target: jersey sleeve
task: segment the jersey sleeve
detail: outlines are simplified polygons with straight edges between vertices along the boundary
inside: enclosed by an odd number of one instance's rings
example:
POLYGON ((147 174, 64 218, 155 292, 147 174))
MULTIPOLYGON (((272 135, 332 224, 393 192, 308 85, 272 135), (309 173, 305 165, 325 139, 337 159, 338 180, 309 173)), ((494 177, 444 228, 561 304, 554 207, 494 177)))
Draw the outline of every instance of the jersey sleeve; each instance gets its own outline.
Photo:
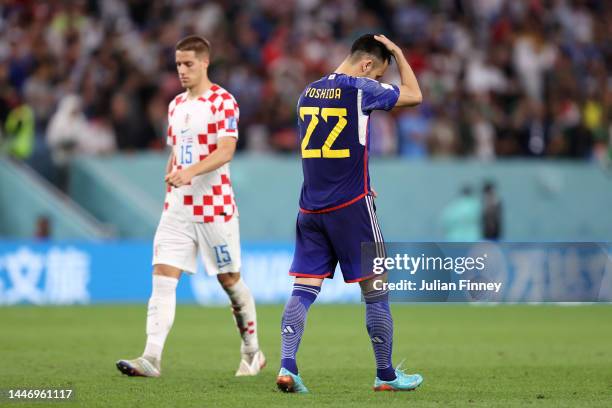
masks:
POLYGON ((174 113, 176 107, 182 100, 182 95, 179 95, 169 103, 167 121, 168 119, 167 142, 166 140, 167 145, 172 146, 176 146, 176 135, 172 127, 172 123, 171 119, 174 113))
POLYGON ((214 119, 216 123, 217 133, 217 138, 230 136, 233 137, 238 138, 239 107, 233 96, 227 92, 221 94, 220 103, 216 106, 216 111, 214 115, 214 119))
POLYGON ((171 102, 168 109, 168 125, 166 143, 169 146, 174 146, 176 143, 176 138, 173 132, 172 126, 171 123, 171 113, 173 110, 173 102, 171 102))
POLYGON ((355 86, 362 91, 362 100, 361 107, 363 112, 370 112, 374 110, 391 110, 395 105, 399 97, 399 89, 397 86, 379 82, 368 78, 358 78, 355 82, 355 86))

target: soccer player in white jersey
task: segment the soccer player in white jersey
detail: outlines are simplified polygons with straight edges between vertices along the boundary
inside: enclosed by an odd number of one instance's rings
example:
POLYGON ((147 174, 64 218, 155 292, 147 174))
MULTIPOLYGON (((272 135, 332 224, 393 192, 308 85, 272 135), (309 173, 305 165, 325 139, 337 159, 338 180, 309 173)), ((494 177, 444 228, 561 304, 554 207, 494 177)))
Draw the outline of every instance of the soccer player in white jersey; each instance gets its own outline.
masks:
POLYGON ((265 366, 265 358, 258 345, 255 303, 250 291, 240 276, 241 261, 239 235, 238 213, 230 180, 229 163, 235 151, 238 134, 239 107, 231 94, 209 80, 207 72, 210 59, 210 43, 200 36, 188 36, 177 43, 175 55, 179 79, 186 92, 179 95, 170 103, 168 114, 169 125, 167 143, 173 147, 166 168, 167 193, 162 215, 154 239, 153 272, 153 290, 149 301, 146 327, 147 339, 143 356, 133 360, 120 360, 115 364, 121 372, 130 376, 159 377, 161 370, 160 365, 164 343, 173 323, 176 303, 176 287, 182 272, 195 273, 197 252, 201 254, 206 272, 210 275, 215 275, 230 299, 236 324, 241 337, 241 359, 236 376, 256 375, 265 366))

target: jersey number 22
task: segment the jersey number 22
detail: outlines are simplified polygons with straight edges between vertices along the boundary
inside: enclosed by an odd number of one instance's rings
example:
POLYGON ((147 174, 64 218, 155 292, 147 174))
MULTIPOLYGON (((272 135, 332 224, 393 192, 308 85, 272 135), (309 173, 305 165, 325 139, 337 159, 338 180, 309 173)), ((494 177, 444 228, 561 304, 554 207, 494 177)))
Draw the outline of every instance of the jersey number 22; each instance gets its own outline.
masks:
POLYGON ((299 107, 299 116, 303 122, 306 115, 311 116, 311 119, 306 130, 304 137, 301 143, 302 158, 346 158, 350 157, 350 149, 332 149, 332 146, 347 123, 347 108, 332 108, 306 107, 299 107), (319 122, 319 112, 323 120, 327 122, 329 117, 337 117, 338 121, 325 140, 323 145, 320 149, 308 148, 311 136, 319 122))

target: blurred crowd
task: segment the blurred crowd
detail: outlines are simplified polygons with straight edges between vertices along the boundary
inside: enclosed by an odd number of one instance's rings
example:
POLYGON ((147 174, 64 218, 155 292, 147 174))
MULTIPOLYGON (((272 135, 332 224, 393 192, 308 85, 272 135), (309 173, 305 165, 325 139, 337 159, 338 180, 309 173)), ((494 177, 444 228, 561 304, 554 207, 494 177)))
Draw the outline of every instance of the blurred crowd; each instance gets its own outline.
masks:
MULTIPOLYGON (((295 107, 298 96, 307 83, 333 71, 348 52, 351 42, 362 33, 385 33, 402 46, 420 82, 425 100, 421 107, 373 114, 373 155, 419 158, 459 156, 490 160, 500 157, 535 156, 604 159, 609 156, 612 132, 612 2, 601 0, 309 0, 203 1, 181 0, 82 0, 45 2, 22 0, 7 0, 0 2, 0 149, 13 156, 41 164, 45 157, 62 167, 76 154, 93 154, 163 148, 168 103, 181 89, 175 73, 174 44, 184 35, 196 33, 210 38, 214 49, 210 77, 233 93, 240 104, 240 150, 290 152, 297 148, 295 107)), ((399 83, 397 72, 392 65, 384 81, 399 83)))

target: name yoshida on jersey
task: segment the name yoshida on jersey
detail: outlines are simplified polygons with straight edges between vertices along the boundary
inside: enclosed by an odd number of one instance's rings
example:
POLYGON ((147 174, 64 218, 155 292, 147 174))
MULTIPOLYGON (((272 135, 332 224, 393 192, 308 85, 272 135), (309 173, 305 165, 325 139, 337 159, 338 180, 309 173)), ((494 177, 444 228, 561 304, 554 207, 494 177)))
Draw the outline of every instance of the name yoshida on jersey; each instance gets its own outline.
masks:
POLYGON ((368 152, 370 144, 370 114, 375 110, 389 110, 394 107, 399 97, 399 87, 363 77, 356 77, 334 73, 310 84, 300 96, 297 107, 299 132, 304 180, 300 198, 300 208, 302 212, 328 212, 347 206, 360 200, 370 192, 370 181, 368 167, 368 152))
MULTIPOLYGON (((238 137, 239 106, 231 94, 217 85, 213 86, 197 99, 187 99, 187 93, 180 94, 169 104, 167 144, 173 147, 174 156, 172 171, 181 170, 203 160, 217 149, 218 138, 227 137, 238 137)), ((229 162, 213 171, 194 177, 189 184, 177 188, 168 186, 163 211, 189 219, 194 222, 228 222, 237 211, 230 177, 229 162)))

